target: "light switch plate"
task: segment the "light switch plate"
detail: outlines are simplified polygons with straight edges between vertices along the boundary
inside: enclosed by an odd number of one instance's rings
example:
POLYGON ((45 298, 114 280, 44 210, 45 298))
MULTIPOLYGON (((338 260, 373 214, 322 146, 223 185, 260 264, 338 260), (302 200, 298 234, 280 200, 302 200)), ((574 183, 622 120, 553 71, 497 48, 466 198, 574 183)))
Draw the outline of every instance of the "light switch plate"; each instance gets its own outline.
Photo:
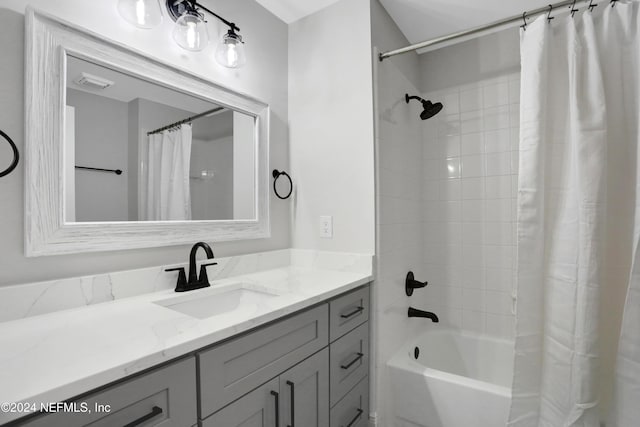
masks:
POLYGON ((320 216, 320 237, 323 238, 332 238, 333 236, 333 225, 332 216, 320 216))

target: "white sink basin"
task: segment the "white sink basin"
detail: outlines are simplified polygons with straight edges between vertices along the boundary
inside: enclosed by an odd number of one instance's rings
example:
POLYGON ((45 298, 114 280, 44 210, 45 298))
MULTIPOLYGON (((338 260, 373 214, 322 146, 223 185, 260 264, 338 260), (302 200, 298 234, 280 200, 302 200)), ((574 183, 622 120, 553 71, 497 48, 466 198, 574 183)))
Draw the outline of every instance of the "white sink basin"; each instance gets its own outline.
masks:
POLYGON ((269 299, 277 296, 276 294, 250 289, 242 288, 229 290, 213 294, 199 295, 186 295, 179 297, 154 302, 157 304, 178 312, 200 319, 205 319, 210 317, 217 316, 250 309, 254 309, 269 299))

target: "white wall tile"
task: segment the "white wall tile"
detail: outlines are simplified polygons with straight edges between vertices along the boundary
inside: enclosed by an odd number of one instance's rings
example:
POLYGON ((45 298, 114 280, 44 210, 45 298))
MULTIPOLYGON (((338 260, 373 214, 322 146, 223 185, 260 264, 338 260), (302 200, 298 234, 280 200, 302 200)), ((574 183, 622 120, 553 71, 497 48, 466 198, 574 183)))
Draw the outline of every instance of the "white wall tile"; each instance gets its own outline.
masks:
POLYGON ((484 108, 487 108, 505 105, 509 104, 509 87, 507 81, 502 83, 494 84, 484 87, 483 96, 483 104, 484 108))
POLYGON ((469 156, 461 156, 461 177, 465 178, 474 177, 480 177, 485 175, 485 157, 481 155, 473 155, 469 156))
MULTIPOLYGON (((387 170, 380 172, 379 194, 380 198, 380 266, 385 287, 380 294, 389 299, 385 304, 400 310, 398 293, 402 294, 404 276, 410 268, 422 279, 431 282, 425 291, 413 298, 418 307, 436 312, 443 325, 509 338, 513 336, 512 292, 514 283, 517 176, 519 131, 516 112, 519 108, 519 79, 517 73, 422 96, 445 105, 442 113, 427 121, 416 121, 414 109, 405 126, 419 126, 423 138, 414 144, 410 137, 414 131, 403 133, 401 125, 387 130, 389 143, 380 149, 380 162, 387 170)), ((412 330, 410 324, 390 314, 397 324, 412 330)))
POLYGON ((512 186, 513 176, 489 176, 485 178, 485 195, 487 199, 503 199, 512 197, 512 186))
POLYGON ((437 99, 432 99, 433 103, 438 101, 443 103, 444 107, 444 112, 447 114, 456 114, 460 112, 459 91, 455 90, 450 92, 444 93, 439 100, 437 99))
POLYGON ((462 292, 463 308, 464 310, 468 310, 480 312, 484 312, 485 310, 484 291, 479 289, 467 289, 463 288, 462 292))
POLYGON ((485 170, 487 176, 502 175, 510 175, 512 170, 512 151, 505 151, 507 152, 493 153, 489 153, 485 155, 486 161, 486 165, 485 170))
MULTIPOLYGON (((463 200, 481 199, 485 198, 485 177, 475 177, 473 178, 464 178, 460 180, 462 185, 462 191, 461 196, 463 200)), ((511 182, 509 179, 508 183, 509 185, 508 187, 509 195, 511 190, 511 182)))
POLYGON ((481 312, 468 310, 463 310, 462 315, 462 324, 464 329, 482 334, 485 332, 485 314, 481 312))
POLYGON ((510 115, 509 106, 504 106, 494 107, 485 109, 483 114, 484 122, 484 129, 486 130, 505 129, 510 127, 510 115))
POLYGON ((461 136, 460 143, 460 155, 469 155, 480 154, 484 152, 485 141, 484 140, 484 133, 480 132, 476 132, 472 133, 466 133, 461 136))
MULTIPOLYGON (((445 166, 442 170, 442 178, 459 178, 461 175, 461 164, 460 157, 455 157, 451 158, 447 158, 444 165, 445 166)), ((511 158, 509 155, 508 159, 509 161, 508 165, 510 171, 511 163, 511 158)))
POLYGON ((511 150, 510 129, 500 129, 485 132, 484 137, 484 152, 489 153, 505 152, 511 150))
POLYGON ((438 143, 443 145, 444 151, 446 157, 455 157, 460 156, 461 152, 461 140, 460 135, 449 135, 442 138, 438 143))
MULTIPOLYGON (((463 112, 460 115, 459 128, 459 132, 463 134, 478 132, 482 131, 484 129, 483 120, 484 115, 482 110, 477 110, 473 111, 463 112)), ((506 114, 507 126, 509 117, 507 110, 506 114)))
POLYGON ((462 90, 459 95, 460 112, 467 112, 471 111, 480 110, 483 106, 483 93, 481 87, 466 90, 462 90))

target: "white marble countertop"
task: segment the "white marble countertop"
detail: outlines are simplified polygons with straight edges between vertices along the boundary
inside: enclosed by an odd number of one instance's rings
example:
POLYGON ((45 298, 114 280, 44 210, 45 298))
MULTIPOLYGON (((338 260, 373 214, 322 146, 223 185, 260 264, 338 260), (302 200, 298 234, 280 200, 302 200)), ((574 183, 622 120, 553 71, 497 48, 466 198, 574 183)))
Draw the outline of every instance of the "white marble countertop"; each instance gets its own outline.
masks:
MULTIPOLYGON (((181 294, 169 290, 0 323, 0 402, 18 402, 39 403, 62 401, 235 335, 333 297, 372 281, 370 273, 290 266, 212 281, 212 287, 181 294), (189 316, 156 303, 173 299, 179 296, 188 299, 205 297, 239 288, 259 290, 275 295, 257 303, 249 301, 224 314, 202 319, 189 316)), ((0 412, 0 425, 25 414, 0 412)))

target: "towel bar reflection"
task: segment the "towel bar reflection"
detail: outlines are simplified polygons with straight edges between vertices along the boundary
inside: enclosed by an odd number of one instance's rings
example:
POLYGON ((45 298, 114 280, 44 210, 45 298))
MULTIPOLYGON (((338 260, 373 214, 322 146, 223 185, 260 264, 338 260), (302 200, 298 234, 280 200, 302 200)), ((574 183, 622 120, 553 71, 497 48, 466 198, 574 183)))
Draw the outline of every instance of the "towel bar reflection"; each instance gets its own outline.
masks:
POLYGON ((96 171, 104 172, 113 173, 117 175, 121 175, 122 174, 122 170, 118 169, 112 169, 96 168, 92 167, 78 166, 76 164, 75 169, 85 170, 96 171))

